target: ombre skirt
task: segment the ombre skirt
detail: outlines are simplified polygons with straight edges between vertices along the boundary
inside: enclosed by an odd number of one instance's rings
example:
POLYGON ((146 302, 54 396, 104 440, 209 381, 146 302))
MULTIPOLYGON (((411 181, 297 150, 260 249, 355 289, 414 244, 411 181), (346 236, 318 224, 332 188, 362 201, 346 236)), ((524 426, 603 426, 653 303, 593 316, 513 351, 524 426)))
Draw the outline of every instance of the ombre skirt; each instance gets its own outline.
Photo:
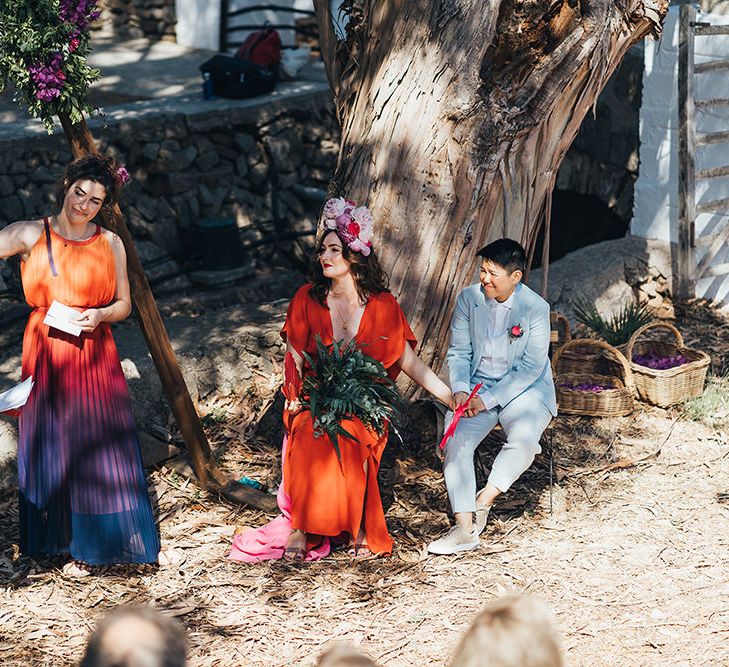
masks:
POLYGON ((69 554, 72 558, 91 564, 138 563, 156 562, 159 550, 159 538, 149 498, 128 390, 109 325, 102 324, 91 334, 82 334, 79 338, 51 329, 42 323, 44 310, 36 310, 30 316, 23 343, 23 378, 33 375, 35 386, 19 417, 19 506, 21 551, 26 555, 69 554))

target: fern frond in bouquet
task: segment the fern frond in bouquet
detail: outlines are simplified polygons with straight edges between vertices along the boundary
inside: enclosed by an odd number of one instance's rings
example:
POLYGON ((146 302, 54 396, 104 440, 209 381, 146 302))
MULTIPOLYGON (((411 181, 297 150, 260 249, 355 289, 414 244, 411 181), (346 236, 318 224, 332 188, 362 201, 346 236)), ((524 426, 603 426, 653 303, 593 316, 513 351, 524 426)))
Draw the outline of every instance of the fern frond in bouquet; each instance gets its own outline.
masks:
POLYGON ((317 335, 317 351, 316 358, 304 353, 306 359, 313 370, 315 375, 305 377, 301 393, 303 406, 311 411, 315 436, 328 435, 334 447, 338 459, 341 463, 339 436, 358 440, 340 424, 344 419, 356 417, 368 428, 381 437, 386 432, 388 423, 396 416, 401 404, 401 399, 395 383, 389 378, 383 365, 378 361, 366 355, 353 340, 345 346, 341 340, 327 347, 317 335))
POLYGON ((646 305, 639 305, 632 301, 625 302, 618 311, 607 317, 601 316, 594 303, 583 298, 574 300, 571 305, 577 319, 609 344, 615 346, 627 343, 634 332, 655 319, 651 309, 646 305))

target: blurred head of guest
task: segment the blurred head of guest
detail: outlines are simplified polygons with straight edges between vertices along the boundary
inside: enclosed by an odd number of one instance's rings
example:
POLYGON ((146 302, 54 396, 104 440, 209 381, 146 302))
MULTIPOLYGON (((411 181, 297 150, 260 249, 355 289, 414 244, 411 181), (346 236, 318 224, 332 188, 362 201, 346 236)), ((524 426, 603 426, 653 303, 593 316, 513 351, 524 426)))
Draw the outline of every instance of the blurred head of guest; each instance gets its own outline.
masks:
POLYGON ((187 660, 186 641, 183 629, 176 621, 151 608, 132 606, 116 608, 100 623, 90 638, 80 667, 185 667, 187 660))
POLYGON ((352 646, 347 644, 337 644, 326 651, 320 656, 316 667, 378 667, 378 665, 369 657, 352 646))
POLYGON ((526 596, 508 596, 493 602, 480 612, 461 640, 449 667, 563 667, 563 661, 553 617, 547 605, 541 600, 526 596))

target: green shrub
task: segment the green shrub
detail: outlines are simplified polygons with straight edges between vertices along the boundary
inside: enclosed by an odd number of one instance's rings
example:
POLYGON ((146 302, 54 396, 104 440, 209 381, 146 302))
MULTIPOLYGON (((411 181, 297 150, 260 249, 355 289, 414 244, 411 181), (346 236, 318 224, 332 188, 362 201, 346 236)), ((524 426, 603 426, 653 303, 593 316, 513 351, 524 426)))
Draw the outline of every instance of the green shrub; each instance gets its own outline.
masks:
POLYGON ((711 427, 718 429, 729 428, 729 376, 723 376, 709 375, 703 392, 700 396, 686 400, 683 404, 683 413, 690 420, 704 423, 711 427))

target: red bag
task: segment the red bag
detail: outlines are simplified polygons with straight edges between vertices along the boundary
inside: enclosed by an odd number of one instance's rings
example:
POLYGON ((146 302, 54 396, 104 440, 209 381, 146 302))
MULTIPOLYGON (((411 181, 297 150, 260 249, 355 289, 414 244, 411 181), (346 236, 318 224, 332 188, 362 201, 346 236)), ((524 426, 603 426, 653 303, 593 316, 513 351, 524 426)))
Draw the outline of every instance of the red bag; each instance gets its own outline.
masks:
POLYGON ((265 29, 263 30, 255 31, 250 34, 239 48, 235 55, 236 58, 250 61, 257 65, 265 67, 274 68, 280 64, 281 59, 282 43, 279 33, 274 29, 265 29))

